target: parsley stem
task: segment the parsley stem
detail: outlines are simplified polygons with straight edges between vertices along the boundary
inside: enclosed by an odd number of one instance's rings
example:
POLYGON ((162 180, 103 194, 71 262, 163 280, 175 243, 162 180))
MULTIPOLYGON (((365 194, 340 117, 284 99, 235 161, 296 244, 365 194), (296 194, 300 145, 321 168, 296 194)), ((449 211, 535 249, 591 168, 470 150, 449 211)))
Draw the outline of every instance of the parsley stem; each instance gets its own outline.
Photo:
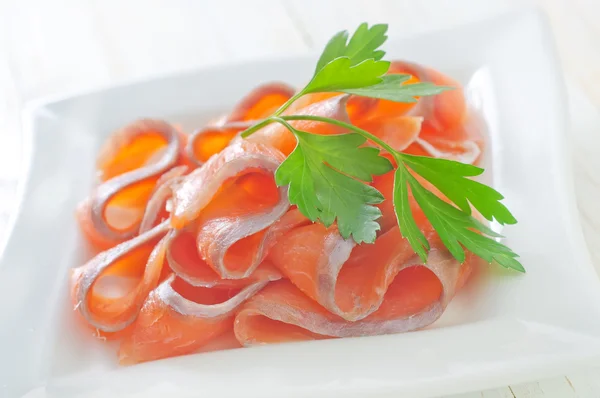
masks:
POLYGON ((272 120, 273 119, 267 118, 253 125, 242 132, 241 135, 242 138, 245 138, 262 128, 272 123, 274 121, 272 120))
POLYGON ((280 117, 274 116, 270 118, 272 121, 280 123, 282 125, 287 128, 290 132, 294 133, 295 130, 293 126, 292 126, 282 117, 280 117))
POLYGON ((248 128, 241 133, 241 137, 245 138, 251 135, 255 132, 264 127, 274 122, 273 118, 279 116, 294 102, 304 94, 302 90, 290 98, 284 104, 279 107, 271 117, 267 118, 248 128))
POLYGON ((280 116, 285 110, 291 106, 293 102, 294 102, 302 96, 304 95, 304 90, 301 90, 286 101, 283 105, 278 108, 272 116, 275 117, 280 116))
POLYGON ((307 115, 291 115, 287 116, 280 116, 281 119, 290 121, 297 120, 307 120, 324 122, 342 127, 352 131, 379 145, 379 146, 387 151, 399 162, 402 154, 395 150, 383 140, 365 130, 362 129, 351 124, 334 119, 319 116, 307 115))

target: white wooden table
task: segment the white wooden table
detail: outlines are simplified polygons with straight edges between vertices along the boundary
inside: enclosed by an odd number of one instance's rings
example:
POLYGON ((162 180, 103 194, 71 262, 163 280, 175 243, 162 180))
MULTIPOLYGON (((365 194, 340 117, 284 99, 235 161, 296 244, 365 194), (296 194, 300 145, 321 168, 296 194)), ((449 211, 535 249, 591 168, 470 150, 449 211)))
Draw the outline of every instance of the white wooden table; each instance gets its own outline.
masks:
MULTIPOLYGON (((0 0, 0 241, 5 233, 7 221, 15 208, 15 186, 21 174, 20 110, 26 101, 58 92, 84 90, 121 81, 207 65, 284 54, 303 53, 321 48, 334 31, 355 27, 361 21, 390 23, 390 35, 403 35, 456 25, 508 10, 523 3, 517 0, 496 1, 490 0, 371 0, 365 1, 285 0, 261 1, 123 0, 20 0, 0 0)), ((537 0, 549 14, 557 40, 569 88, 573 122, 572 136, 576 153, 574 168, 577 196, 587 242, 594 261, 600 268, 600 158, 600 23, 600 0, 537 0)), ((563 377, 457 396, 453 398, 534 398, 600 398, 600 362, 597 369, 578 370, 563 377)))

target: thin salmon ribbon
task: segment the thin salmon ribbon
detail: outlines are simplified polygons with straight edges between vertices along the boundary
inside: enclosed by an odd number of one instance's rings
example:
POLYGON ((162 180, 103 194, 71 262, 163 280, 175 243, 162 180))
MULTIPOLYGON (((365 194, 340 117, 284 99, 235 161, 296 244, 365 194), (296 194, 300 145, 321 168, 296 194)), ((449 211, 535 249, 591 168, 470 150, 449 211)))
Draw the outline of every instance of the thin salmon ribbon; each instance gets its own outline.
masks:
POLYGON ((135 236, 142 220, 147 201, 153 190, 156 182, 161 175, 177 165, 182 144, 181 134, 168 123, 158 120, 144 119, 135 122, 116 132, 109 139, 98 159, 98 166, 102 183, 96 187, 91 197, 84 201, 78 210, 78 219, 82 229, 92 242, 102 248, 108 248, 135 236))
MULTIPOLYGON (((425 327, 439 318, 457 290, 466 278, 477 260, 470 254, 462 265, 447 252, 441 243, 435 243, 426 265, 416 255, 408 256, 397 251, 396 258, 388 262, 380 261, 358 264, 353 260, 345 264, 346 270, 330 266, 318 267, 315 280, 305 276, 301 281, 300 270, 296 275, 286 272, 291 278, 270 284, 245 303, 237 314, 234 325, 234 331, 237 338, 244 346, 278 342, 337 337, 353 337, 405 332, 425 327)), ((396 244, 400 236, 396 229, 381 237, 385 245, 396 244)), ((369 255, 375 253, 376 249, 371 249, 369 255)), ((386 252, 385 257, 395 257, 386 252)), ((379 252, 383 249, 380 243, 379 252)))
POLYGON ((483 121, 468 105, 463 88, 457 81, 433 69, 415 63, 403 61, 393 61, 387 74, 408 74, 411 78, 402 84, 430 83, 454 88, 434 96, 421 97, 414 103, 401 103, 362 97, 351 97, 352 102, 362 111, 351 116, 353 124, 370 132, 375 133, 384 129, 394 129, 394 124, 406 124, 403 118, 417 117, 421 119, 421 125, 418 134, 411 136, 396 136, 394 148, 401 151, 418 155, 449 159, 471 164, 478 162, 484 143, 480 132, 485 129, 483 121))
POLYGON ((176 229, 181 229, 192 224, 196 234, 198 250, 201 256, 222 278, 229 279, 247 278, 257 268, 264 258, 266 251, 273 236, 267 229, 287 212, 290 206, 287 196, 287 187, 277 187, 274 180, 275 171, 284 158, 281 153, 267 146, 242 140, 227 147, 216 156, 210 158, 205 164, 188 175, 173 196, 173 212, 171 218, 171 226, 176 229))
POLYGON ((147 296, 157 285, 160 277, 166 253, 166 249, 170 242, 171 238, 167 220, 147 232, 97 255, 84 265, 73 270, 71 278, 72 298, 76 309, 89 325, 101 332, 114 333, 121 331, 129 326, 135 319, 147 296))
POLYGON ((449 159, 471 164, 476 163, 480 156, 484 144, 481 133, 485 128, 479 115, 468 106, 463 88, 457 81, 433 69, 418 64, 402 61, 392 62, 391 73, 409 73, 415 81, 435 83, 436 85, 452 87, 453 89, 434 96, 422 97, 413 108, 406 113, 411 116, 420 116, 424 118, 420 134, 415 140, 414 144, 407 148, 406 152, 421 155, 449 159))
MULTIPOLYGON (((119 360, 121 364, 129 364, 196 352, 207 344, 233 329, 233 322, 240 305, 270 283, 283 278, 279 270, 267 262, 263 262, 247 279, 223 279, 198 256, 193 236, 189 236, 188 231, 180 230, 170 230, 174 237, 167 250, 168 261, 173 274, 150 293, 131 328, 130 332, 124 337, 119 350, 119 360)), ((269 233, 276 238, 301 225, 305 225, 310 222, 295 209, 285 214, 280 220, 271 227, 269 233)))
POLYGON ((185 150, 186 155, 194 165, 200 166, 212 156, 225 148, 240 133, 257 122, 269 116, 294 95, 295 89, 283 83, 273 82, 258 86, 237 103, 231 112, 216 123, 197 130, 190 135, 185 150))
MULTIPOLYGON (((401 237, 397 226, 379 236, 373 245, 355 245, 353 241, 342 238, 335 227, 329 229, 317 224, 309 226, 298 228, 286 235, 270 253, 269 260, 283 272, 303 293, 323 306, 332 313, 346 320, 354 322, 367 317, 381 306, 387 289, 402 270, 414 263, 413 259, 415 255, 407 241, 401 237), (285 253, 304 244, 314 250, 296 251, 296 255, 290 258, 285 253)), ((424 222, 422 231, 431 238, 436 237, 431 228, 424 222)))
POLYGON ((234 316, 239 306, 273 280, 281 279, 279 275, 272 275, 268 278, 252 281, 236 289, 216 287, 209 288, 194 287, 177 278, 173 275, 152 291, 143 306, 130 334, 122 341, 119 351, 119 360, 121 364, 130 364, 194 352, 209 342, 233 328, 234 316))
MULTIPOLYGON (((250 281, 269 279, 276 280, 281 274, 279 270, 267 261, 262 261, 259 265, 246 279, 224 279, 200 257, 194 233, 188 229, 175 231, 174 238, 167 250, 167 258, 171 269, 181 279, 192 286, 199 287, 209 287, 219 286, 232 288, 246 285, 250 281)), ((285 234, 293 229, 312 223, 302 215, 298 209, 291 209, 265 231, 263 247, 266 253, 285 234)))

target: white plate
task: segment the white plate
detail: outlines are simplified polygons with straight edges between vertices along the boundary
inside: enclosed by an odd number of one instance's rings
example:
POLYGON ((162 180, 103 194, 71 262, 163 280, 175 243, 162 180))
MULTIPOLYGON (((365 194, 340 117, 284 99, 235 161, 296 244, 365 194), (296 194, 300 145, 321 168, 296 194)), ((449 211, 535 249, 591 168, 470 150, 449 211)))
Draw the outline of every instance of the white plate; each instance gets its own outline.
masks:
POLYGON ((104 138, 114 129, 140 116, 161 117, 191 128, 224 109, 258 83, 276 79, 300 84, 312 70, 314 58, 298 58, 226 66, 115 87, 69 98, 38 103, 25 115, 25 133, 28 146, 28 174, 21 190, 21 205, 0 268, 0 397, 79 397, 230 396, 259 397, 328 396, 360 397, 385 395, 423 397, 487 388, 557 374, 600 358, 600 286, 585 249, 574 202, 571 175, 568 169, 564 91, 547 23, 535 11, 509 15, 472 26, 388 43, 389 57, 400 57, 429 64, 469 82, 471 98, 484 114, 490 128, 490 152, 487 157, 494 185, 507 196, 506 202, 521 222, 505 230, 508 244, 521 255, 528 274, 493 271, 458 296, 442 319, 427 330, 405 334, 280 345, 188 356, 119 369, 113 347, 99 342, 74 325, 67 296, 68 269, 82 262, 86 252, 73 218, 74 206, 92 187, 95 154, 104 138))

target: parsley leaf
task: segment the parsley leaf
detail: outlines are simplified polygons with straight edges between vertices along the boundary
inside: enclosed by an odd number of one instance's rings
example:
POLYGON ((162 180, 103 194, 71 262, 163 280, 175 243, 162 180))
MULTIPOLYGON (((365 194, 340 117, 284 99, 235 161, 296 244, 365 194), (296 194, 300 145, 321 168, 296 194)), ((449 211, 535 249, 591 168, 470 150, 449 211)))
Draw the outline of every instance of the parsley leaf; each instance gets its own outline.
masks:
POLYGON ((348 31, 338 32, 327 44, 317 64, 313 77, 306 87, 300 92, 303 94, 321 92, 341 91, 345 89, 354 89, 378 84, 382 82, 382 76, 389 70, 390 62, 381 60, 385 52, 377 49, 387 40, 386 34, 388 26, 384 24, 374 25, 370 27, 364 22, 358 28, 348 42, 348 31))
POLYGON ((472 212, 469 202, 487 219, 491 221, 495 219, 500 224, 514 224, 518 221, 500 201, 503 197, 499 192, 488 186, 466 177, 471 177, 479 175, 484 171, 480 167, 449 160, 402 154, 403 161, 413 170, 431 183, 468 215, 472 212))
POLYGON ((389 68, 390 63, 386 61, 377 61, 373 59, 368 59, 358 64, 353 65, 350 58, 344 57, 340 57, 330 62, 317 72, 313 78, 303 90, 303 94, 319 92, 329 92, 342 91, 345 89, 355 89, 367 86, 375 85, 383 81, 381 76, 385 74, 389 68))
POLYGON ((494 261, 505 267, 514 269, 521 272, 526 271, 517 259, 518 255, 504 245, 491 238, 484 235, 476 230, 497 236, 494 232, 490 230, 470 215, 451 205, 423 187, 414 176, 409 174, 407 178, 413 195, 418 204, 444 244, 455 258, 462 263, 466 260, 463 246, 474 254, 490 263, 494 261))
POLYGON ((311 170, 311 166, 301 147, 299 145, 285 160, 279 167, 276 172, 275 177, 276 184, 279 186, 289 185, 288 196, 290 203, 297 205, 301 212, 309 219, 314 222, 318 220, 322 207, 323 207, 316 194, 313 174, 311 170))
POLYGON ((381 215, 380 210, 373 205, 383 202, 384 198, 380 192, 362 181, 372 181, 372 175, 381 175, 393 169, 391 163, 385 158, 379 156, 379 150, 371 147, 360 147, 366 142, 365 138, 357 134, 347 134, 323 136, 300 131, 283 122, 295 135, 298 143, 295 149, 276 171, 275 178, 278 185, 289 185, 289 197, 290 203, 297 205, 301 212, 313 221, 319 221, 328 227, 337 219, 338 228, 343 238, 353 238, 357 243, 366 242, 373 243, 380 226, 376 221, 381 215))
POLYGON ((353 66, 367 59, 373 59, 377 61, 383 58, 385 52, 377 49, 387 40, 386 32, 388 28, 388 24, 377 24, 369 28, 367 23, 362 23, 357 29, 348 43, 348 31, 340 31, 330 39, 318 61, 315 71, 315 75, 327 64, 337 58, 342 57, 347 57, 350 61, 350 66, 353 66))
POLYGON ((413 216, 409 200, 407 179, 409 178, 410 173, 403 165, 399 165, 394 174, 393 200, 394 208, 400 230, 402 234, 408 241, 415 252, 421 258, 423 262, 427 262, 427 254, 430 248, 428 241, 420 229, 417 225, 413 216))
POLYGON ((346 93, 369 97, 389 100, 397 102, 409 103, 416 102, 416 97, 435 95, 454 88, 450 87, 440 86, 427 82, 423 82, 404 85, 401 84, 410 78, 410 75, 402 74, 391 75, 383 76, 381 82, 377 84, 369 86, 356 88, 346 88, 339 90, 346 93))

